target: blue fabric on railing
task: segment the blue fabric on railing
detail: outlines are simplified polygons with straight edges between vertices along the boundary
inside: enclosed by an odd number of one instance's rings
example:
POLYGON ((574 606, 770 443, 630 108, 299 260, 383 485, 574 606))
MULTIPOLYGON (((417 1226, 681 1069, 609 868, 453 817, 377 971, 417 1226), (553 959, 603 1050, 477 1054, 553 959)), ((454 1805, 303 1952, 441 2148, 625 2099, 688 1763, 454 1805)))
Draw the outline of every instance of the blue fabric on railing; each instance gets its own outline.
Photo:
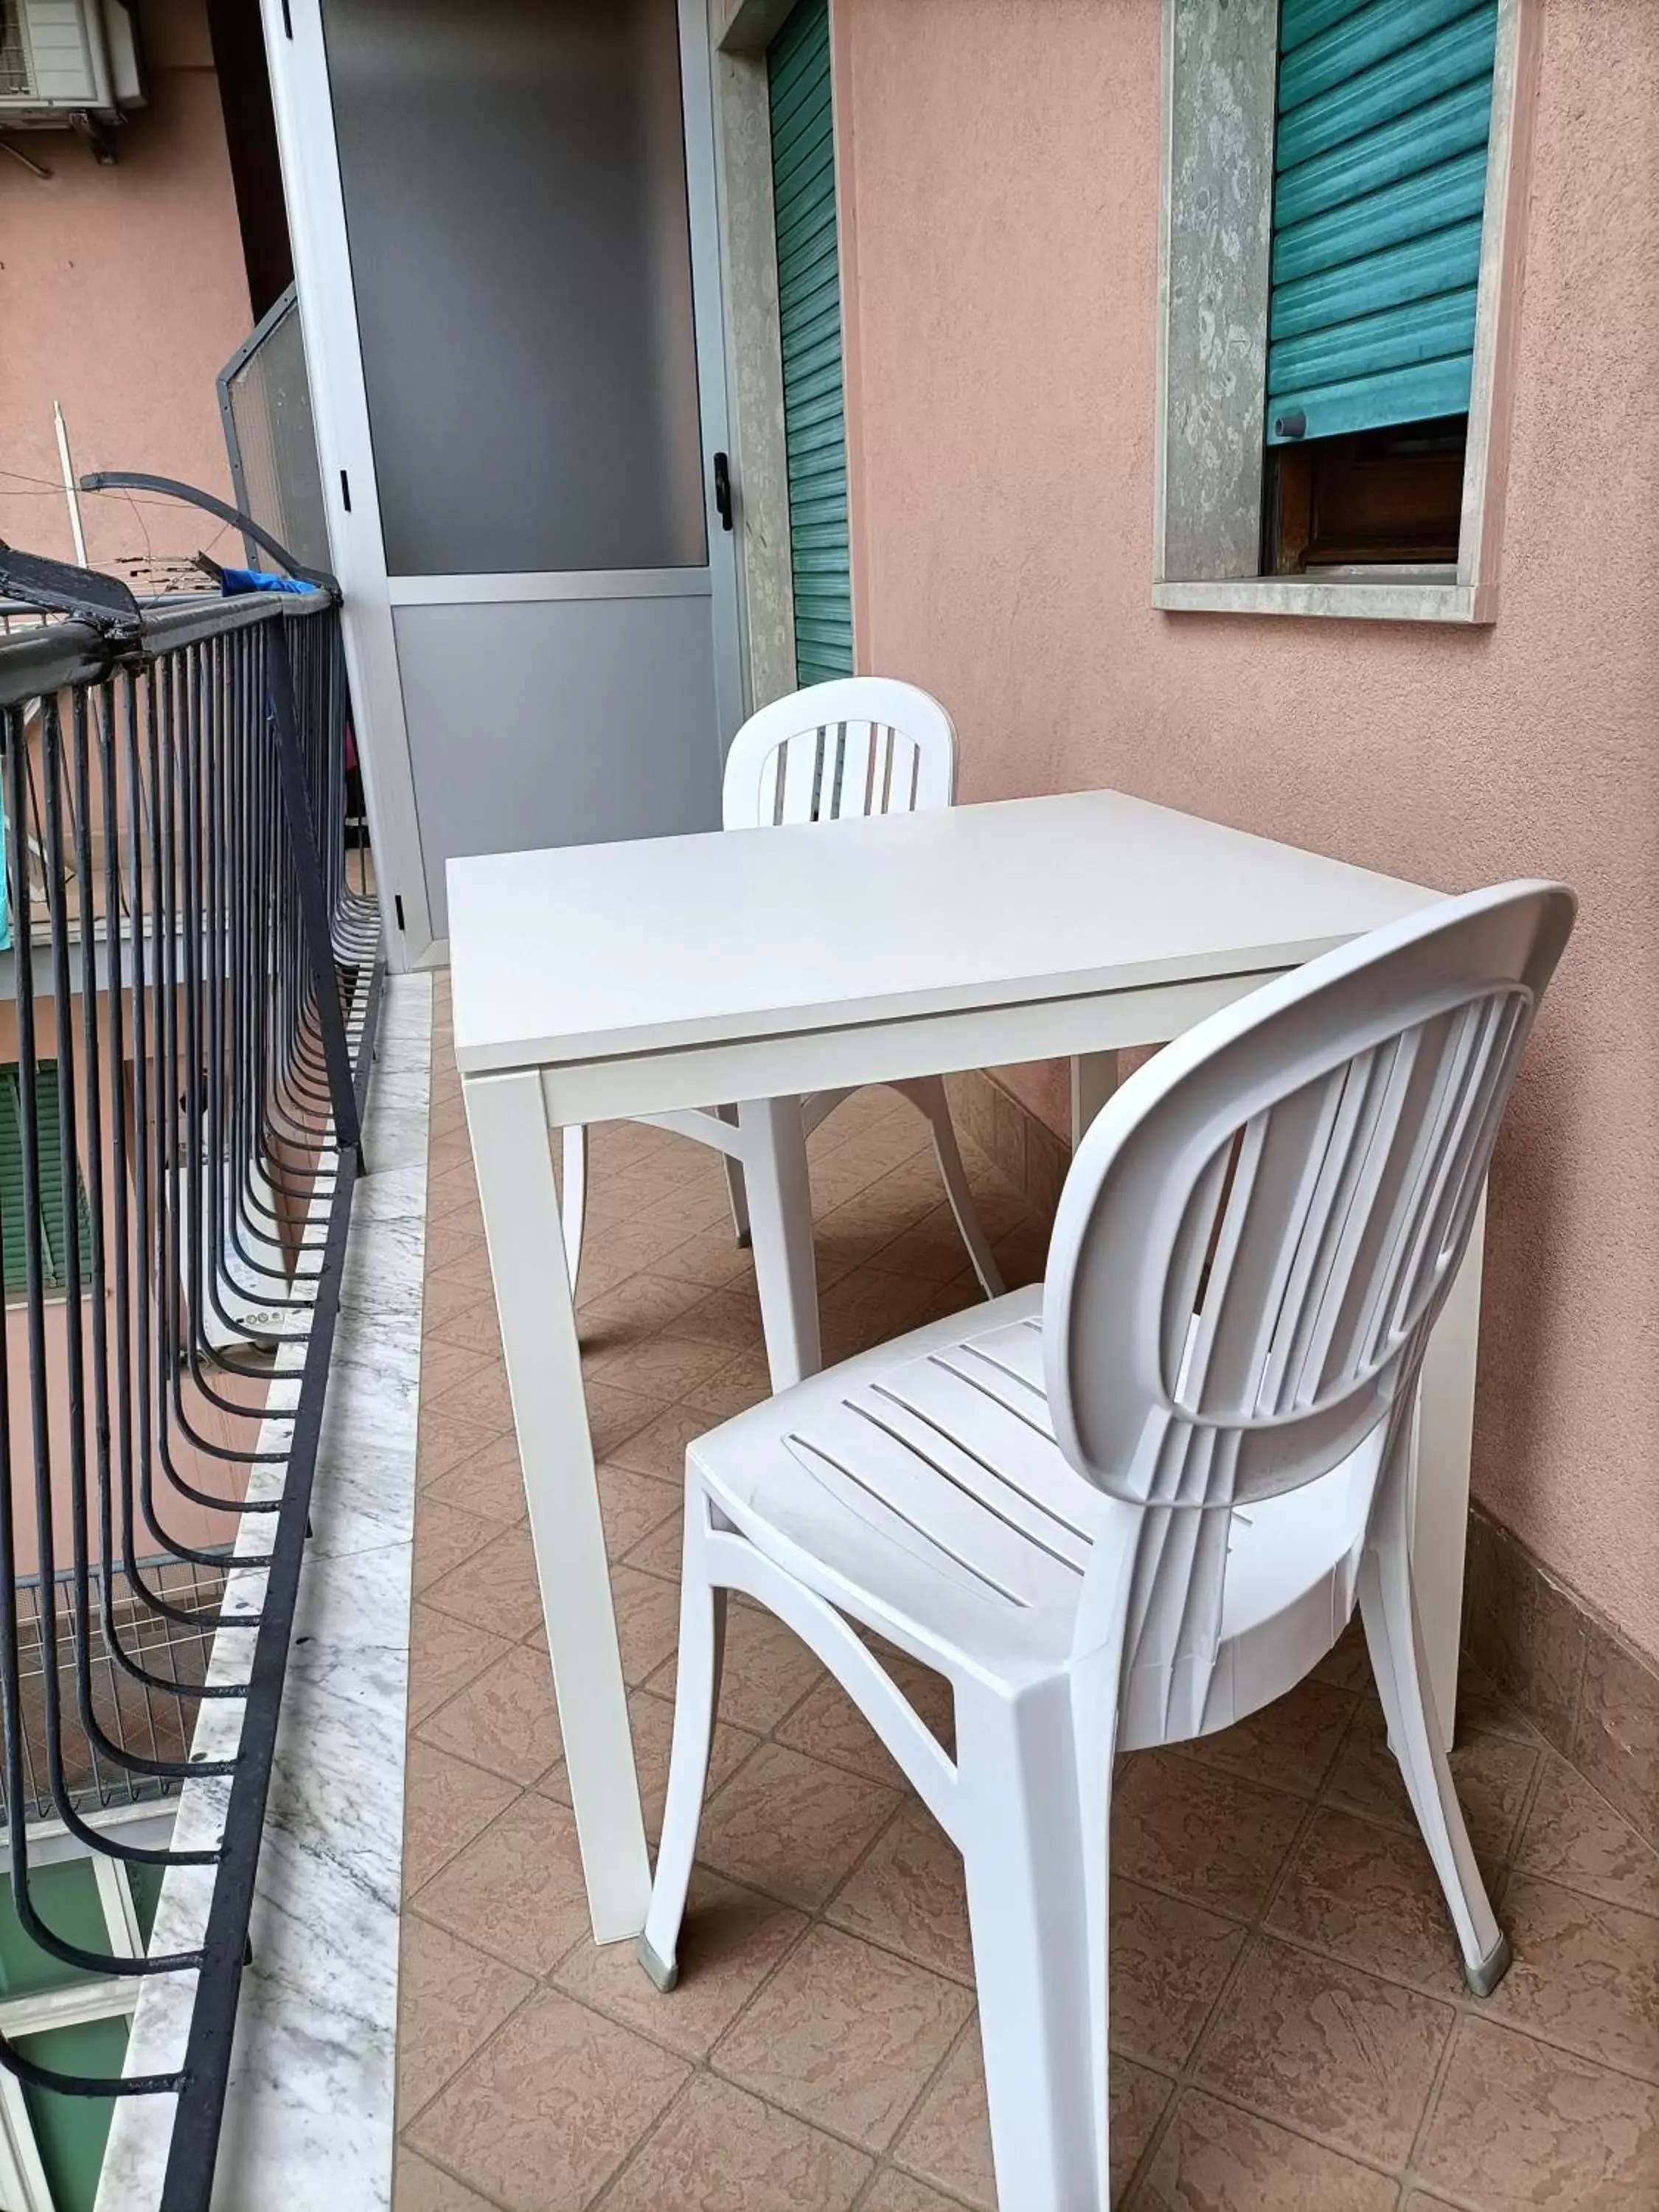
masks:
POLYGON ((222 593, 228 597, 263 591, 296 594, 307 594, 315 590, 317 586, 271 573, 225 567, 221 572, 222 593))

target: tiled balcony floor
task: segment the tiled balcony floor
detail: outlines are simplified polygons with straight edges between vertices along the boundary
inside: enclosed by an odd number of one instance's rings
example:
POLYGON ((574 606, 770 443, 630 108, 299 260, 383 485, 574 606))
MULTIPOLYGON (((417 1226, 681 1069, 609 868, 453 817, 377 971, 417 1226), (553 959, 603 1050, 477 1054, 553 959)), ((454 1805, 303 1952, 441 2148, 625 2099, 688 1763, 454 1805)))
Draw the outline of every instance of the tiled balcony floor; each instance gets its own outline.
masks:
MULTIPOLYGON (((624 1946, 597 1950, 589 1940, 442 987, 437 1012, 412 1675, 396 2212, 935 2212, 993 2205, 965 1919, 957 1862, 860 1721, 789 1632, 754 1609, 734 1610, 713 1784, 679 1990, 658 1996, 624 1946)), ((1463 1996, 1452 1941, 1384 1744, 1363 1653, 1345 1644, 1315 1680, 1250 1724, 1187 1751, 1133 1759, 1114 1815, 1113 2129, 1119 2191, 1139 2212, 1638 2211, 1659 2206, 1659 1856, 1480 1682, 1468 1684, 1456 1768, 1517 1964, 1486 2005, 1463 1996)), ((758 1395, 764 1376, 750 1267, 732 1242, 715 1156, 648 1129, 599 1132, 582 1312, 621 1630, 650 1811, 660 1802, 672 1707, 679 1466, 684 1439, 758 1395)), ((880 1092, 848 1103, 813 1147, 827 1353, 834 1357, 969 1301, 974 1289, 937 1188, 920 1118, 880 1092)), ((1041 1225, 989 1167, 974 1167, 1011 1278, 1029 1280, 1041 1265, 1041 1225)), ((906 1676, 945 1726, 936 1678, 906 1676)))

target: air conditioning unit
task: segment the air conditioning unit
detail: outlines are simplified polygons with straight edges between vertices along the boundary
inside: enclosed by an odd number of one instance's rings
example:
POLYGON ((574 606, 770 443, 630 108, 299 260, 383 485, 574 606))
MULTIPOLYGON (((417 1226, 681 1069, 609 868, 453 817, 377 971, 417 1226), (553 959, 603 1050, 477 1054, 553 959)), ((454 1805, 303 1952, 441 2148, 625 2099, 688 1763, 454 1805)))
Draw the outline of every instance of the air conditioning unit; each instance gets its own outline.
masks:
POLYGON ((143 103, 146 97, 134 21, 125 0, 0 0, 0 130, 74 127, 92 137, 101 125, 120 121, 124 111, 143 103))

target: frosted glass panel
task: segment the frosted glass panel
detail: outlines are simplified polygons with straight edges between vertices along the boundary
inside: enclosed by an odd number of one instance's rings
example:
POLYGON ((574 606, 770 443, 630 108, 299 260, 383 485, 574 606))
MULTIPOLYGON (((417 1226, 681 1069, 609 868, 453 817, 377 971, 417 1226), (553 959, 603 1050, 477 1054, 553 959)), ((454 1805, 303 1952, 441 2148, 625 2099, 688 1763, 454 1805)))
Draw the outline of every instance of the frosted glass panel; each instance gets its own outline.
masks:
POLYGON ((388 569, 392 576, 698 566, 707 560, 675 0, 325 0, 323 15, 388 569))

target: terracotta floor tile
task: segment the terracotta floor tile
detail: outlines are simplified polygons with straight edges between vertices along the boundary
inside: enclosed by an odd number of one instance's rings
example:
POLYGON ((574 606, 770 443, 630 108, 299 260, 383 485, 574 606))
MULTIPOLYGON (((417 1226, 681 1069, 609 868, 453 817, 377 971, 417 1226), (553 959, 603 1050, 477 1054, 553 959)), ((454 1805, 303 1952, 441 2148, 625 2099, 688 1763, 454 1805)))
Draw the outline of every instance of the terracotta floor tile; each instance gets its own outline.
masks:
POLYGON ((608 1462, 596 1470, 607 1550, 613 1558, 625 1553, 667 1521, 684 1521, 683 1494, 678 1486, 608 1462))
POLYGON ((940 1204, 871 1255, 869 1264, 882 1272, 890 1271, 937 1282, 953 1280, 962 1271, 966 1249, 949 1205, 940 1204))
MULTIPOLYGON (((672 1702, 647 1691, 636 1690, 629 1695, 630 1722, 638 1777, 648 1839, 654 1843, 659 1833, 666 1786, 673 1711, 672 1702)), ((707 1795, 713 1796, 732 1775, 759 1743, 759 1737, 722 1721, 717 1723, 713 1743, 707 1795)), ((569 1802, 568 1778, 562 1760, 553 1766, 538 1786, 560 1802, 569 1802)))
POLYGON ((411 1584, 416 1595, 477 1552, 499 1532, 499 1522, 450 1505, 428 1492, 420 1495, 416 1510, 411 1584))
POLYGON ((446 1389, 495 1364, 491 1353, 450 1345, 434 1335, 423 1340, 420 1366, 420 1386, 422 1407, 434 1406, 446 1389))
POLYGON ((1460 1957, 1444 1899, 1425 1845, 1416 1834, 1384 1827, 1334 1807, 1322 1808, 1293 1856, 1267 1919, 1269 1929, 1366 1968, 1455 2000, 1465 1991, 1460 1957))
MULTIPOLYGON (((1464 1731, 1449 1757, 1451 1768, 1472 1842, 1478 1854, 1494 1861, 1508 1856, 1535 1769, 1538 1749, 1508 1735, 1464 1731)), ((1395 1759, 1387 1746, 1386 1730, 1379 1705, 1369 1699, 1362 1708, 1330 1778, 1329 1793, 1334 1801, 1416 1832, 1416 1825, 1395 1759)))
POLYGON ((549 1659, 543 1651, 521 1644, 512 1649, 419 1725, 418 1740, 511 1781, 526 1785, 544 1773, 562 1754, 562 1745, 549 1659))
POLYGON ((515 1437, 509 1435, 496 1437, 471 1455, 424 1484, 422 1497, 459 1508, 503 1526, 523 1520, 526 1510, 523 1481, 515 1437))
POLYGON ((620 1444, 610 1458, 610 1463, 684 1487, 686 1446, 714 1425, 708 1413, 684 1406, 672 1407, 620 1444))
POLYGON ((1259 1912, 1307 1809, 1297 1798, 1210 1770, 1178 1754, 1144 1753, 1133 1758, 1113 1792, 1111 1863, 1116 1874, 1184 1895, 1218 1911, 1246 1919, 1259 1912))
POLYGON ((1569 1890, 1534 1876, 1516 1875, 1506 1887, 1502 1911, 1515 1953, 1515 1964, 1488 2002, 1493 2014, 1599 2062, 1659 2081, 1659 1918, 1569 1890))
POLYGON ((972 2000, 960 1986, 833 1929, 813 1929, 714 2051, 715 2070, 801 2118, 850 2136, 869 2149, 881 2149, 891 2140, 971 2011, 972 2000))
MULTIPOLYGON (((900 1771, 867 1722, 837 1681, 828 1674, 775 1729, 778 1739, 812 1755, 890 1783, 898 1781, 900 1771)), ((954 1744, 953 1694, 946 1679, 902 1654, 884 1651, 880 1656, 884 1668, 948 1753, 954 1744)))
POLYGON ((721 1717, 738 1725, 764 1733, 776 1726, 820 1680, 823 1671, 811 1650, 774 1614, 733 1601, 729 1610, 719 1705, 721 1717))
POLYGON ((615 1459, 620 1447, 666 1409, 661 1401, 597 1381, 584 1384, 594 1457, 599 1463, 615 1459))
POLYGON ((580 1335, 584 1353, 598 1355, 658 1331, 680 1314, 702 1293, 696 1286, 668 1276, 647 1273, 634 1275, 616 1289, 583 1305, 580 1319, 580 1335))
POLYGON ((430 1175, 428 1186, 428 1214, 429 1221, 437 1222, 462 1209, 476 1212, 477 1205, 476 1182, 470 1160, 460 1160, 430 1175))
POLYGON ((673 1656, 678 1640, 679 1593, 675 1586, 623 1564, 611 1569, 613 1602, 624 1679, 630 1687, 641 1686, 660 1668, 665 1668, 672 1691, 673 1656))
POLYGON ((513 1412, 504 1367, 497 1359, 485 1359, 480 1354, 480 1364, 470 1373, 460 1376, 442 1389, 428 1392, 422 1382, 422 1408, 446 1424, 458 1420, 472 1427, 480 1443, 495 1436, 507 1434, 513 1428, 513 1412))
POLYGON ((770 1395, 770 1376, 765 1351, 757 1344, 737 1354, 729 1363, 686 1394, 685 1406, 707 1416, 705 1428, 711 1429, 770 1395))
POLYGON ((1189 1757, 1250 1780, 1309 1797, 1316 1795, 1327 1777, 1358 1704, 1355 1694, 1310 1677, 1284 1697, 1233 1726, 1182 1747, 1189 1757))
POLYGON ((699 2075, 691 2081, 606 2197, 607 2212, 844 2212, 860 2192, 872 2165, 869 2157, 713 2076, 699 2075))
POLYGON ((1398 2166, 1408 2154, 1455 2015, 1449 2007, 1345 1966, 1297 1951, 1268 1938, 1256 1940, 1194 2062, 1200 2079, 1224 2096, 1381 2164, 1398 2166))
POLYGON ((1114 2204, 1122 2202, 1129 2183, 1170 2101, 1172 2084, 1163 2075, 1112 2052, 1109 2072, 1110 2183, 1114 2204))
POLYGON ((751 1283, 713 1288, 680 1311, 666 1328, 673 1339, 696 1342, 726 1353, 728 1362, 732 1351, 760 1344, 763 1335, 757 1291, 751 1283))
POLYGON ((728 1226, 720 1224, 693 1233, 652 1261, 651 1273, 714 1289, 742 1279, 752 1279, 752 1261, 749 1250, 737 1244, 728 1226))
POLYGON ((640 1966, 632 1943, 576 1946, 555 1975, 556 1984, 574 1996, 691 2058, 703 2057, 802 1935, 808 1923, 802 1913, 699 1868, 695 1873, 678 1954, 679 1981, 666 1996, 655 1989, 640 1966))
POLYGON ((398 1991, 399 2095, 404 2120, 411 2118, 479 2049, 536 1986, 532 1977, 489 1956, 416 1914, 405 1915, 401 1931, 398 1991))
POLYGON ((1659 2203, 1659 2090, 1516 2033, 1483 2016, 1462 2021, 1447 2073, 1415 2164, 1422 2179, 1486 2212, 1534 2212, 1542 2206, 1569 2212, 1640 2212, 1659 2203))
POLYGON ((1556 1753, 1546 1751, 1537 1793, 1516 1850, 1515 1864, 1520 1870, 1541 1875, 1586 1893, 1649 1912, 1659 1913, 1659 1851, 1556 1753))
POLYGON ((455 1281, 440 1274, 428 1277, 425 1288, 422 1322, 423 1340, 435 1340, 501 1358, 501 1345, 499 1326, 492 1293, 487 1285, 455 1281))
POLYGON ((1111 2045, 1159 2068, 1177 2069, 1187 2063, 1247 1938, 1238 1925, 1197 1905, 1118 1880, 1111 1888, 1109 2036, 1111 2045))
POLYGON ((1334 1648, 1312 1671, 1315 1679, 1337 1686, 1361 1692, 1372 1688, 1373 1677, 1359 1615, 1357 1611, 1334 1648))
POLYGON ((422 1889, 421 1913, 456 1936, 535 1976, 547 1973, 591 1927, 573 1816, 568 1809, 536 1792, 523 1795, 483 1833, 457 1853, 422 1889))
POLYGON ((1475 1735, 1502 1735, 1535 1747, 1545 1740, 1516 1705, 1507 1699, 1476 1662, 1466 1656, 1460 1661, 1456 1705, 1456 1733, 1459 1739, 1475 1735))
POLYGON ((831 1923, 972 1986, 973 1966, 961 1857, 937 1820, 920 1802, 911 1797, 833 1898, 824 1915, 831 1923))
POLYGON ((514 1638, 525 1635, 541 1619, 541 1597, 527 1522, 501 1529, 487 1546, 432 1584, 424 1594, 423 1602, 434 1608, 514 1638))
MULTIPOLYGON (((984 2102, 984 2066, 977 2023, 963 2038, 894 2148, 895 2160, 924 2172, 963 2203, 995 2212, 995 2183, 991 2168, 991 2125, 984 2102)), ((1114 2053, 1109 2076, 1110 2168, 1113 2203, 1118 2203, 1170 2097, 1170 2084, 1159 2074, 1114 2053)), ((921 2212, 927 2212, 936 2199, 923 2199, 921 2212)), ((905 2205, 905 2197, 896 2193, 893 2203, 905 2205)), ((877 2193, 868 2203, 884 2203, 877 2193)), ((1315 2212, 1310 2204, 1297 2212, 1315 2212)))
POLYGON ((769 1742, 757 1751, 704 1810, 699 1856, 726 1876, 810 1911, 827 1902, 901 1802, 896 1792, 769 1742))
POLYGON ((627 1564, 678 1584, 683 1561, 684 1520, 677 1498, 674 1509, 656 1527, 628 1550, 627 1564))
POLYGON ((403 1880, 405 1896, 414 1896, 428 1879, 502 1812, 519 1793, 519 1786, 416 1740, 409 1746, 406 1771, 403 1880))
POLYGON ((683 2085, 688 2072, 684 2062, 555 1991, 535 1997, 413 2124, 408 2132, 411 2146, 465 2176, 508 2212, 582 2212, 683 2085))
POLYGON ((936 1284, 912 1277, 865 1269, 853 1273, 831 1287, 821 1299, 821 1332, 823 1357, 826 1365, 882 1342, 918 1324, 927 1314, 939 1288, 936 1284))
POLYGON ((1134 2212, 1394 2212, 1397 2184, 1369 2168, 1195 2089, 1183 2091, 1149 2167, 1133 2199, 1134 2212))
POLYGON ((508 1639, 432 1607, 422 1600, 416 1601, 411 1614, 408 1716, 410 1725, 417 1723, 510 1648, 508 1639))
POLYGON ((996 2212, 996 2193, 980 2036, 976 2020, 963 2035, 894 2146, 894 2161, 946 2189, 964 2203, 987 2212, 996 2212))
POLYGON ((445 1414, 423 1405, 419 1419, 417 1438, 417 1480, 421 1487, 427 1487, 477 1453, 481 1447, 506 1433, 501 1429, 479 1425, 462 1417, 445 1414))
POLYGON ((414 2154, 401 2150, 397 2160, 393 2186, 392 2212, 496 2212, 489 2201, 414 2154))
POLYGON ((960 2212, 960 2199, 948 2199, 929 2186, 894 2166, 882 2169, 863 2203, 862 2212, 960 2212))
POLYGON ((730 1363, 731 1351, 727 1345, 693 1340, 681 1335, 665 1333, 618 1346, 586 1363, 586 1370, 598 1382, 665 1402, 679 1402, 691 1390, 730 1363))

